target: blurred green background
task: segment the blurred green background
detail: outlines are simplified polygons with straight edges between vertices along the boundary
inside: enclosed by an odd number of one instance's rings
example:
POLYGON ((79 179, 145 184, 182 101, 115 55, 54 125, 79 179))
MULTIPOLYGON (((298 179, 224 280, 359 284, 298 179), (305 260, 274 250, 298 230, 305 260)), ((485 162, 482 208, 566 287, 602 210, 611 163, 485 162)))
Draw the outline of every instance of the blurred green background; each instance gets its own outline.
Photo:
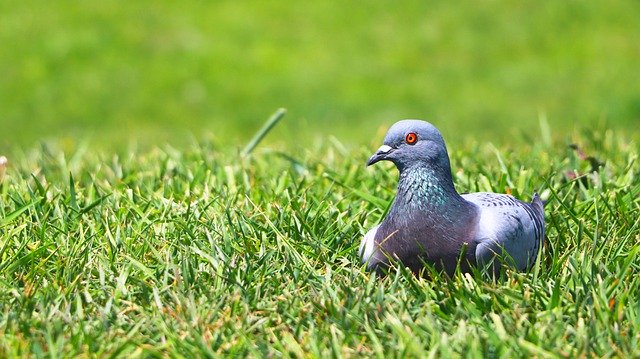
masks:
POLYGON ((218 142, 243 145, 277 107, 287 107, 289 114, 268 140, 294 144, 321 136, 335 135, 343 143, 367 143, 398 118, 427 118, 443 130, 445 137, 489 139, 499 143, 518 133, 539 134, 539 117, 545 115, 554 133, 592 125, 635 130, 640 121, 640 1, 467 1, 463 2, 389 1, 348 2, 335 0, 315 2, 279 1, 12 1, 0 1, 0 149, 31 146, 40 141, 87 141, 96 146, 111 148, 133 142, 144 146, 168 143, 179 145, 192 138, 212 137, 218 142))

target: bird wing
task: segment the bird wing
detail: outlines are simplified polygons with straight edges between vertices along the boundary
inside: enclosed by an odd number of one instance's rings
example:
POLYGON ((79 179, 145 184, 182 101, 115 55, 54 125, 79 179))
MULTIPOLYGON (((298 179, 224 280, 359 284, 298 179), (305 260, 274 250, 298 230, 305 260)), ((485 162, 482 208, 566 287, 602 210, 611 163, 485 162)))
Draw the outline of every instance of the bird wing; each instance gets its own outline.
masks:
POLYGON ((380 226, 379 224, 368 231, 362 240, 359 249, 359 254, 362 259, 363 264, 368 262, 367 269, 375 265, 374 260, 371 259, 374 253, 375 247, 375 237, 378 229, 380 226))
MULTIPOLYGON (((476 260, 481 266, 490 262, 497 256, 501 256, 505 260, 512 263, 519 270, 524 270, 530 267, 536 259, 539 247, 544 237, 544 212, 542 202, 536 194, 532 203, 525 203, 509 195, 508 194, 482 193, 472 193, 463 195, 464 199, 478 206, 480 210, 480 218, 477 229, 476 240, 478 244, 476 248, 476 260)), ((498 268, 496 263, 494 270, 498 268)))

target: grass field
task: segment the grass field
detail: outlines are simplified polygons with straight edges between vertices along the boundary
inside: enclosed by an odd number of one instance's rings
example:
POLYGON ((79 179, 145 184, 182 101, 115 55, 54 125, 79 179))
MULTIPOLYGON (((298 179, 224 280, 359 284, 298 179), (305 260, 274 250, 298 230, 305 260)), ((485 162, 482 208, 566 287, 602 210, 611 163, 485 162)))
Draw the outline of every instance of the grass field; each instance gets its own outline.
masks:
POLYGON ((364 272, 356 255, 360 236, 378 221, 392 197, 396 174, 387 166, 366 170, 364 164, 373 147, 347 151, 342 144, 328 142, 293 156, 259 147, 245 159, 207 141, 182 150, 166 147, 129 155, 97 154, 81 149, 67 154, 48 146, 14 158, 1 186, 0 267, 1 323, 0 352, 1 356, 48 355, 52 357, 83 355, 138 357, 212 355, 292 356, 365 355, 391 357, 437 355, 572 357, 584 356, 638 356, 640 335, 640 197, 638 149, 624 134, 597 130, 574 135, 603 165, 596 173, 562 142, 529 144, 516 138, 517 151, 474 142, 450 149, 459 191, 510 191, 527 199, 535 188, 546 196, 548 243, 541 260, 530 273, 508 273, 500 281, 488 281, 478 275, 420 280, 400 269, 381 279, 364 272), (582 176, 570 181, 564 171, 577 169, 582 176))
POLYGON ((262 357, 640 357, 640 131, 640 47, 639 3, 633 2, 540 2, 526 6, 513 2, 378 2, 348 10, 339 2, 297 3, 265 1, 193 3, 89 1, 63 2, 9 1, 0 4, 0 155, 8 156, 8 167, 0 169, 0 357, 215 357, 224 355, 262 357), (507 272, 495 282, 477 274, 419 279, 398 267, 382 279, 365 272, 356 254, 361 236, 381 219, 394 195, 397 173, 389 163, 366 168, 365 161, 380 144, 387 126, 404 117, 427 118, 444 131, 458 191, 510 192, 528 201, 536 190, 546 199, 547 242, 540 259, 529 273, 507 272), (289 113, 247 156, 241 153, 272 111, 286 105, 289 113))
POLYGON ((141 0, 124 5, 117 1, 10 1, 0 2, 0 134, 0 151, 32 145, 44 139, 71 142, 81 139, 110 150, 132 142, 148 148, 168 142, 184 147, 191 133, 200 140, 204 136, 230 144, 247 141, 264 117, 279 106, 289 109, 288 121, 268 140, 292 143, 292 138, 308 140, 332 135, 346 143, 369 143, 371 129, 401 118, 418 117, 436 120, 445 134, 459 134, 460 127, 470 130, 463 136, 500 142, 512 136, 537 130, 539 115, 545 114, 555 131, 570 133, 576 124, 588 126, 602 123, 622 131, 640 121, 640 22, 636 20, 640 5, 637 1, 539 2, 527 4, 511 1, 468 1, 456 4, 444 1, 377 1, 357 7, 334 0, 311 3, 275 0, 180 2, 141 0))

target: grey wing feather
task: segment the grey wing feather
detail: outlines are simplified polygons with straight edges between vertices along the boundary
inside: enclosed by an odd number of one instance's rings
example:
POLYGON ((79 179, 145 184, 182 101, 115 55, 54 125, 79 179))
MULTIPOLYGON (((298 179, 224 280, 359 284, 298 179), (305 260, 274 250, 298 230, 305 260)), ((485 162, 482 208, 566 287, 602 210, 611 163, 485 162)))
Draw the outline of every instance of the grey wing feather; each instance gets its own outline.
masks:
POLYGON ((536 194, 531 204, 520 201, 509 195, 490 193, 473 193, 463 195, 464 199, 478 206, 480 213, 476 237, 476 261, 481 265, 491 262, 497 256, 502 256, 503 260, 510 262, 519 270, 524 270, 530 267, 536 260, 538 249, 544 238, 544 216, 543 203, 536 194))

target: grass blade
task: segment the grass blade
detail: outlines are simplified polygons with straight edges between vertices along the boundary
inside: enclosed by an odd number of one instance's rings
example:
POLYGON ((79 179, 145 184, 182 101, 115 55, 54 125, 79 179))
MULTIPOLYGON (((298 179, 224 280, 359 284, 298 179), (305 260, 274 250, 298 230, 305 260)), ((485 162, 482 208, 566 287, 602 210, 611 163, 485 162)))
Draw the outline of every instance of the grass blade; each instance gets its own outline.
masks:
POLYGON ((286 113, 286 109, 280 108, 267 120, 263 126, 254 136, 241 152, 242 157, 248 156, 263 139, 284 116, 286 113))

